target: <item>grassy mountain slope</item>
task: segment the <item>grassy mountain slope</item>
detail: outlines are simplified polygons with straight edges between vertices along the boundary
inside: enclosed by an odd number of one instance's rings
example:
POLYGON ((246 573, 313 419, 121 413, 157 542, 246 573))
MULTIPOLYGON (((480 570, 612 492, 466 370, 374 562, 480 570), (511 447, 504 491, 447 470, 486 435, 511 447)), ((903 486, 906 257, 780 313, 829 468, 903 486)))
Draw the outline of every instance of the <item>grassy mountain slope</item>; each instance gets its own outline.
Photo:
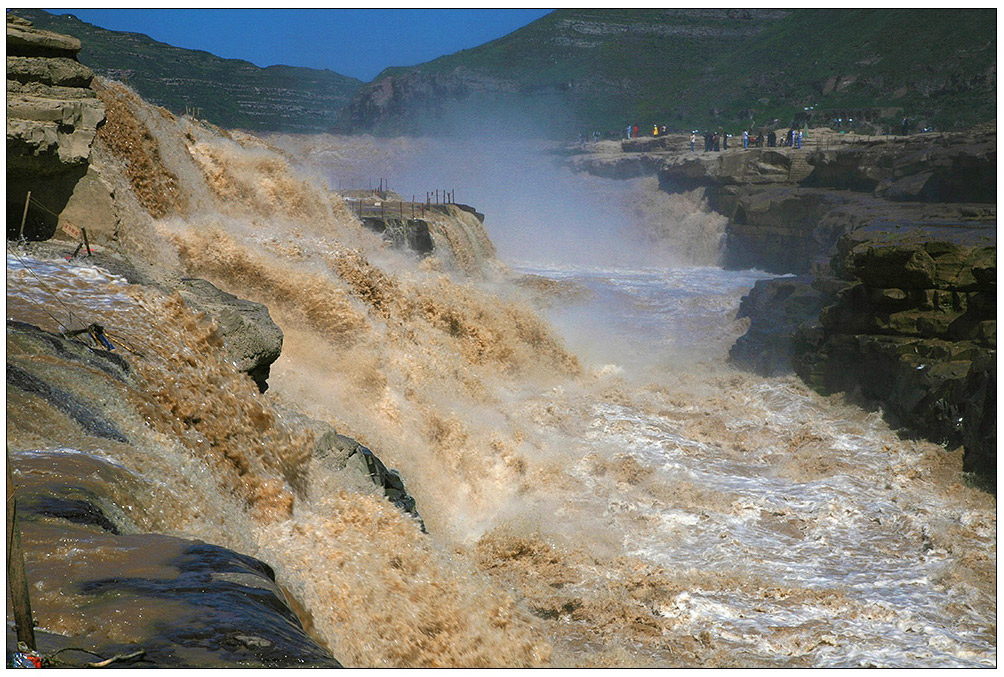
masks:
POLYGON ((74 36, 83 42, 79 60, 100 75, 121 81, 131 86, 145 99, 177 113, 196 108, 201 117, 223 127, 265 131, 304 132, 326 131, 334 122, 339 112, 363 82, 331 71, 285 66, 258 67, 246 61, 220 58, 207 52, 183 49, 156 41, 143 34, 110 31, 81 21, 70 15, 54 15, 38 9, 18 9, 13 12, 33 22, 36 27, 74 36))
POLYGON ((389 69, 358 93, 342 118, 348 127, 390 130, 407 125, 423 107, 422 90, 455 92, 460 97, 485 94, 485 78, 496 79, 497 91, 561 100, 548 111, 560 111, 565 132, 593 129, 616 130, 628 124, 665 124, 675 129, 719 127, 736 128, 771 123, 788 124, 808 107, 815 107, 814 122, 826 125, 828 118, 856 114, 892 126, 905 116, 946 130, 996 118, 996 10, 559 10, 499 40, 407 69, 389 69), (374 91, 381 91, 386 110, 375 110, 372 103, 374 91), (354 111, 365 108, 370 120, 360 120, 354 111), (388 81, 399 85, 388 97, 388 81), (442 86, 422 87, 423 79, 442 86))
POLYGON ((918 125, 952 130, 996 119, 996 10, 878 10, 560 9, 503 38, 413 67, 388 69, 369 84, 328 71, 282 66, 260 68, 248 63, 159 43, 143 35, 108 31, 67 16, 55 16, 40 10, 14 10, 41 28, 77 36, 84 43, 79 59, 99 74, 127 82, 147 99, 177 112, 196 107, 202 117, 221 126, 266 131, 313 132, 438 133, 465 121, 474 130, 494 129, 492 120, 507 116, 543 135, 569 137, 596 129, 616 134, 628 124, 664 124, 674 130, 718 128, 733 132, 768 124, 787 125, 809 115, 813 124, 836 126, 835 119, 867 121, 866 129, 897 129, 905 116, 918 125))

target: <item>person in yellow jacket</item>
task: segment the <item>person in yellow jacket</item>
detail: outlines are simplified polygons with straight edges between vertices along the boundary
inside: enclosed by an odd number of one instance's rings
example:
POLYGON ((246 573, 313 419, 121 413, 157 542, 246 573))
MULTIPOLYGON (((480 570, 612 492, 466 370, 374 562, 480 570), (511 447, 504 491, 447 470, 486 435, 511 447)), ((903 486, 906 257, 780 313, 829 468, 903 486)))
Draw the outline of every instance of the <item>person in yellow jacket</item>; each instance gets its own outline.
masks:
POLYGON ((656 137, 659 135, 659 129, 658 125, 654 125, 653 128, 653 136, 656 137))

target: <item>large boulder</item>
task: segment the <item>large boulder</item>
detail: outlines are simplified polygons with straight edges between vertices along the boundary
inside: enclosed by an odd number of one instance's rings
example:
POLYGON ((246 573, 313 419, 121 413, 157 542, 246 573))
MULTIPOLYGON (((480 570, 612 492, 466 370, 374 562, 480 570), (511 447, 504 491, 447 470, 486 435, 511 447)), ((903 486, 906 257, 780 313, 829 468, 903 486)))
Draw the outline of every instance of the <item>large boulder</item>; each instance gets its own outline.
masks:
MULTIPOLYGON (((294 410, 276 405, 283 418, 299 429, 309 432, 316 440, 311 455, 312 472, 320 472, 333 478, 341 488, 358 493, 379 493, 398 508, 413 518, 423 533, 427 530, 417 510, 416 501, 409 493, 399 472, 388 468, 375 453, 352 438, 341 434, 331 424, 314 419, 294 410)), ((327 485, 327 478, 320 483, 327 485)))
POLYGON ((271 364, 280 356, 283 339, 283 332, 272 320, 267 307, 262 304, 240 298, 221 290, 208 281, 197 278, 186 278, 179 283, 177 291, 190 307, 203 312, 217 322, 227 356, 237 369, 246 373, 253 379, 261 392, 265 392, 271 364))
POLYGON ((417 521, 421 531, 426 532, 424 523, 417 510, 415 499, 408 493, 398 470, 388 469, 378 456, 352 438, 339 434, 332 428, 328 427, 327 431, 320 437, 315 445, 313 456, 315 460, 324 464, 327 469, 339 471, 363 485, 355 487, 359 490, 365 490, 367 484, 381 492, 390 502, 417 521))

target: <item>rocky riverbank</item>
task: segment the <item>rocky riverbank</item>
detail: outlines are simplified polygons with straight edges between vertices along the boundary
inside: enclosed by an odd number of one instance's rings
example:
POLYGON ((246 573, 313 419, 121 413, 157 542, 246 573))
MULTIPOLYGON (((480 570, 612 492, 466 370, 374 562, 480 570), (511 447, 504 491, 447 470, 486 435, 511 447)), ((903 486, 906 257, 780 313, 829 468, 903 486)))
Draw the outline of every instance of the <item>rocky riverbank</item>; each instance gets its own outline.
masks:
MULTIPOLYGON (((167 395, 130 352, 103 350, 26 323, 7 320, 8 459, 14 470, 18 515, 31 582, 31 605, 39 628, 63 628, 63 633, 39 632, 39 652, 56 660, 59 649, 75 648, 59 655, 57 665, 83 665, 97 657, 143 652, 133 663, 147 667, 341 667, 328 648, 306 632, 311 620, 297 600, 279 586, 271 565, 233 550, 175 534, 178 507, 162 503, 160 516, 150 509, 151 498, 162 495, 150 471, 159 462, 148 462, 146 477, 112 460, 148 454, 169 463, 173 452, 133 422, 155 416, 149 406, 167 395), (70 559, 58 555, 73 551, 70 559)), ((384 496, 422 524, 415 505, 400 477, 369 450, 323 423, 286 411, 279 427, 317 441, 302 473, 317 463, 344 490, 384 496)), ((258 483, 248 500, 265 509, 291 510, 297 496, 280 491, 275 481, 253 479, 268 475, 257 462, 247 458, 216 466, 214 473, 242 475, 236 486, 258 483)), ((207 401, 183 424, 194 432, 201 427, 198 416, 211 417, 216 394, 207 393, 207 401)), ((247 395, 243 406, 257 406, 247 395)), ((271 417, 266 406, 257 414, 271 417)))
POLYGON ((729 268, 758 268, 788 276, 758 283, 739 311, 751 320, 750 330, 732 347, 732 362, 766 375, 792 370, 820 392, 848 392, 868 406, 880 406, 892 425, 942 443, 965 447, 965 467, 991 486, 996 486, 996 128, 988 127, 964 133, 928 134, 904 137, 866 137, 809 129, 803 148, 734 148, 718 153, 690 152, 687 136, 671 136, 579 145, 565 150, 569 167, 619 179, 657 173, 662 191, 704 190, 711 207, 729 218, 722 263, 729 268))

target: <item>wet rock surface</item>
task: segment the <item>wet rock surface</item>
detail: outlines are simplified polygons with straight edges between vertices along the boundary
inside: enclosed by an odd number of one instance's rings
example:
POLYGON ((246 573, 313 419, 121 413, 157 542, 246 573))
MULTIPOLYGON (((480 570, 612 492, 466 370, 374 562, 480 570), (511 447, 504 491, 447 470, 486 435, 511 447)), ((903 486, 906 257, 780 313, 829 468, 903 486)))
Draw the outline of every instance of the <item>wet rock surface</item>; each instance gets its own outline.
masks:
POLYGON ((409 494, 404 482, 397 470, 388 468, 376 454, 355 440, 339 433, 329 424, 315 420, 293 411, 283 411, 284 416, 296 421, 297 426, 311 431, 317 439, 312 454, 312 461, 330 472, 337 473, 345 486, 363 492, 378 491, 394 505, 417 521, 422 532, 426 533, 425 525, 417 509, 415 499, 409 494))
POLYGON ((797 276, 758 281, 748 295, 741 302, 737 318, 754 318, 749 330, 735 342, 729 353, 729 358, 732 363, 764 376, 782 374, 791 371, 792 335, 801 324, 815 319, 828 298, 827 294, 812 286, 812 276, 797 276))
POLYGON ((891 422, 950 446, 965 445, 965 467, 994 484, 996 479, 996 413, 993 390, 996 378, 996 233, 994 228, 916 226, 912 228, 862 228, 842 238, 833 267, 847 284, 821 312, 817 324, 796 329, 793 362, 797 373, 809 384, 824 392, 846 391, 872 402, 880 402, 891 422))
MULTIPOLYGON (((101 506, 85 500, 56 500, 23 487, 18 494, 18 513, 23 536, 29 579, 44 569, 46 592, 33 596, 36 620, 43 629, 59 617, 86 616, 85 626, 95 626, 80 636, 49 633, 39 633, 39 651, 45 656, 62 647, 84 648, 91 653, 67 652, 59 654, 60 664, 81 667, 102 657, 143 653, 127 663, 134 667, 341 667, 326 649, 307 636, 276 583, 273 569, 259 560, 219 546, 166 535, 124 533, 101 512, 101 506), (72 546, 76 562, 42 563, 48 554, 72 546), (112 560, 128 553, 128 570, 112 560)), ((30 470, 31 460, 14 466, 30 470)), ((45 483, 33 489, 47 492, 45 483)))
POLYGON ((136 667, 340 667, 329 651, 308 636, 267 563, 226 548, 197 540, 153 532, 138 525, 163 523, 146 506, 145 495, 158 491, 147 477, 103 458, 107 450, 140 444, 122 432, 137 413, 144 386, 125 357, 87 344, 88 337, 65 337, 22 322, 7 321, 8 446, 29 580, 38 583, 32 589, 33 612, 39 625, 39 647, 44 656, 65 648, 84 649, 58 653, 60 665, 83 666, 100 658, 144 652, 124 665, 136 667))
POLYGON ((420 256, 430 255, 435 249, 428 222, 422 219, 408 219, 392 218, 362 217, 363 226, 376 233, 382 235, 385 240, 396 248, 407 249, 412 251, 420 256))

